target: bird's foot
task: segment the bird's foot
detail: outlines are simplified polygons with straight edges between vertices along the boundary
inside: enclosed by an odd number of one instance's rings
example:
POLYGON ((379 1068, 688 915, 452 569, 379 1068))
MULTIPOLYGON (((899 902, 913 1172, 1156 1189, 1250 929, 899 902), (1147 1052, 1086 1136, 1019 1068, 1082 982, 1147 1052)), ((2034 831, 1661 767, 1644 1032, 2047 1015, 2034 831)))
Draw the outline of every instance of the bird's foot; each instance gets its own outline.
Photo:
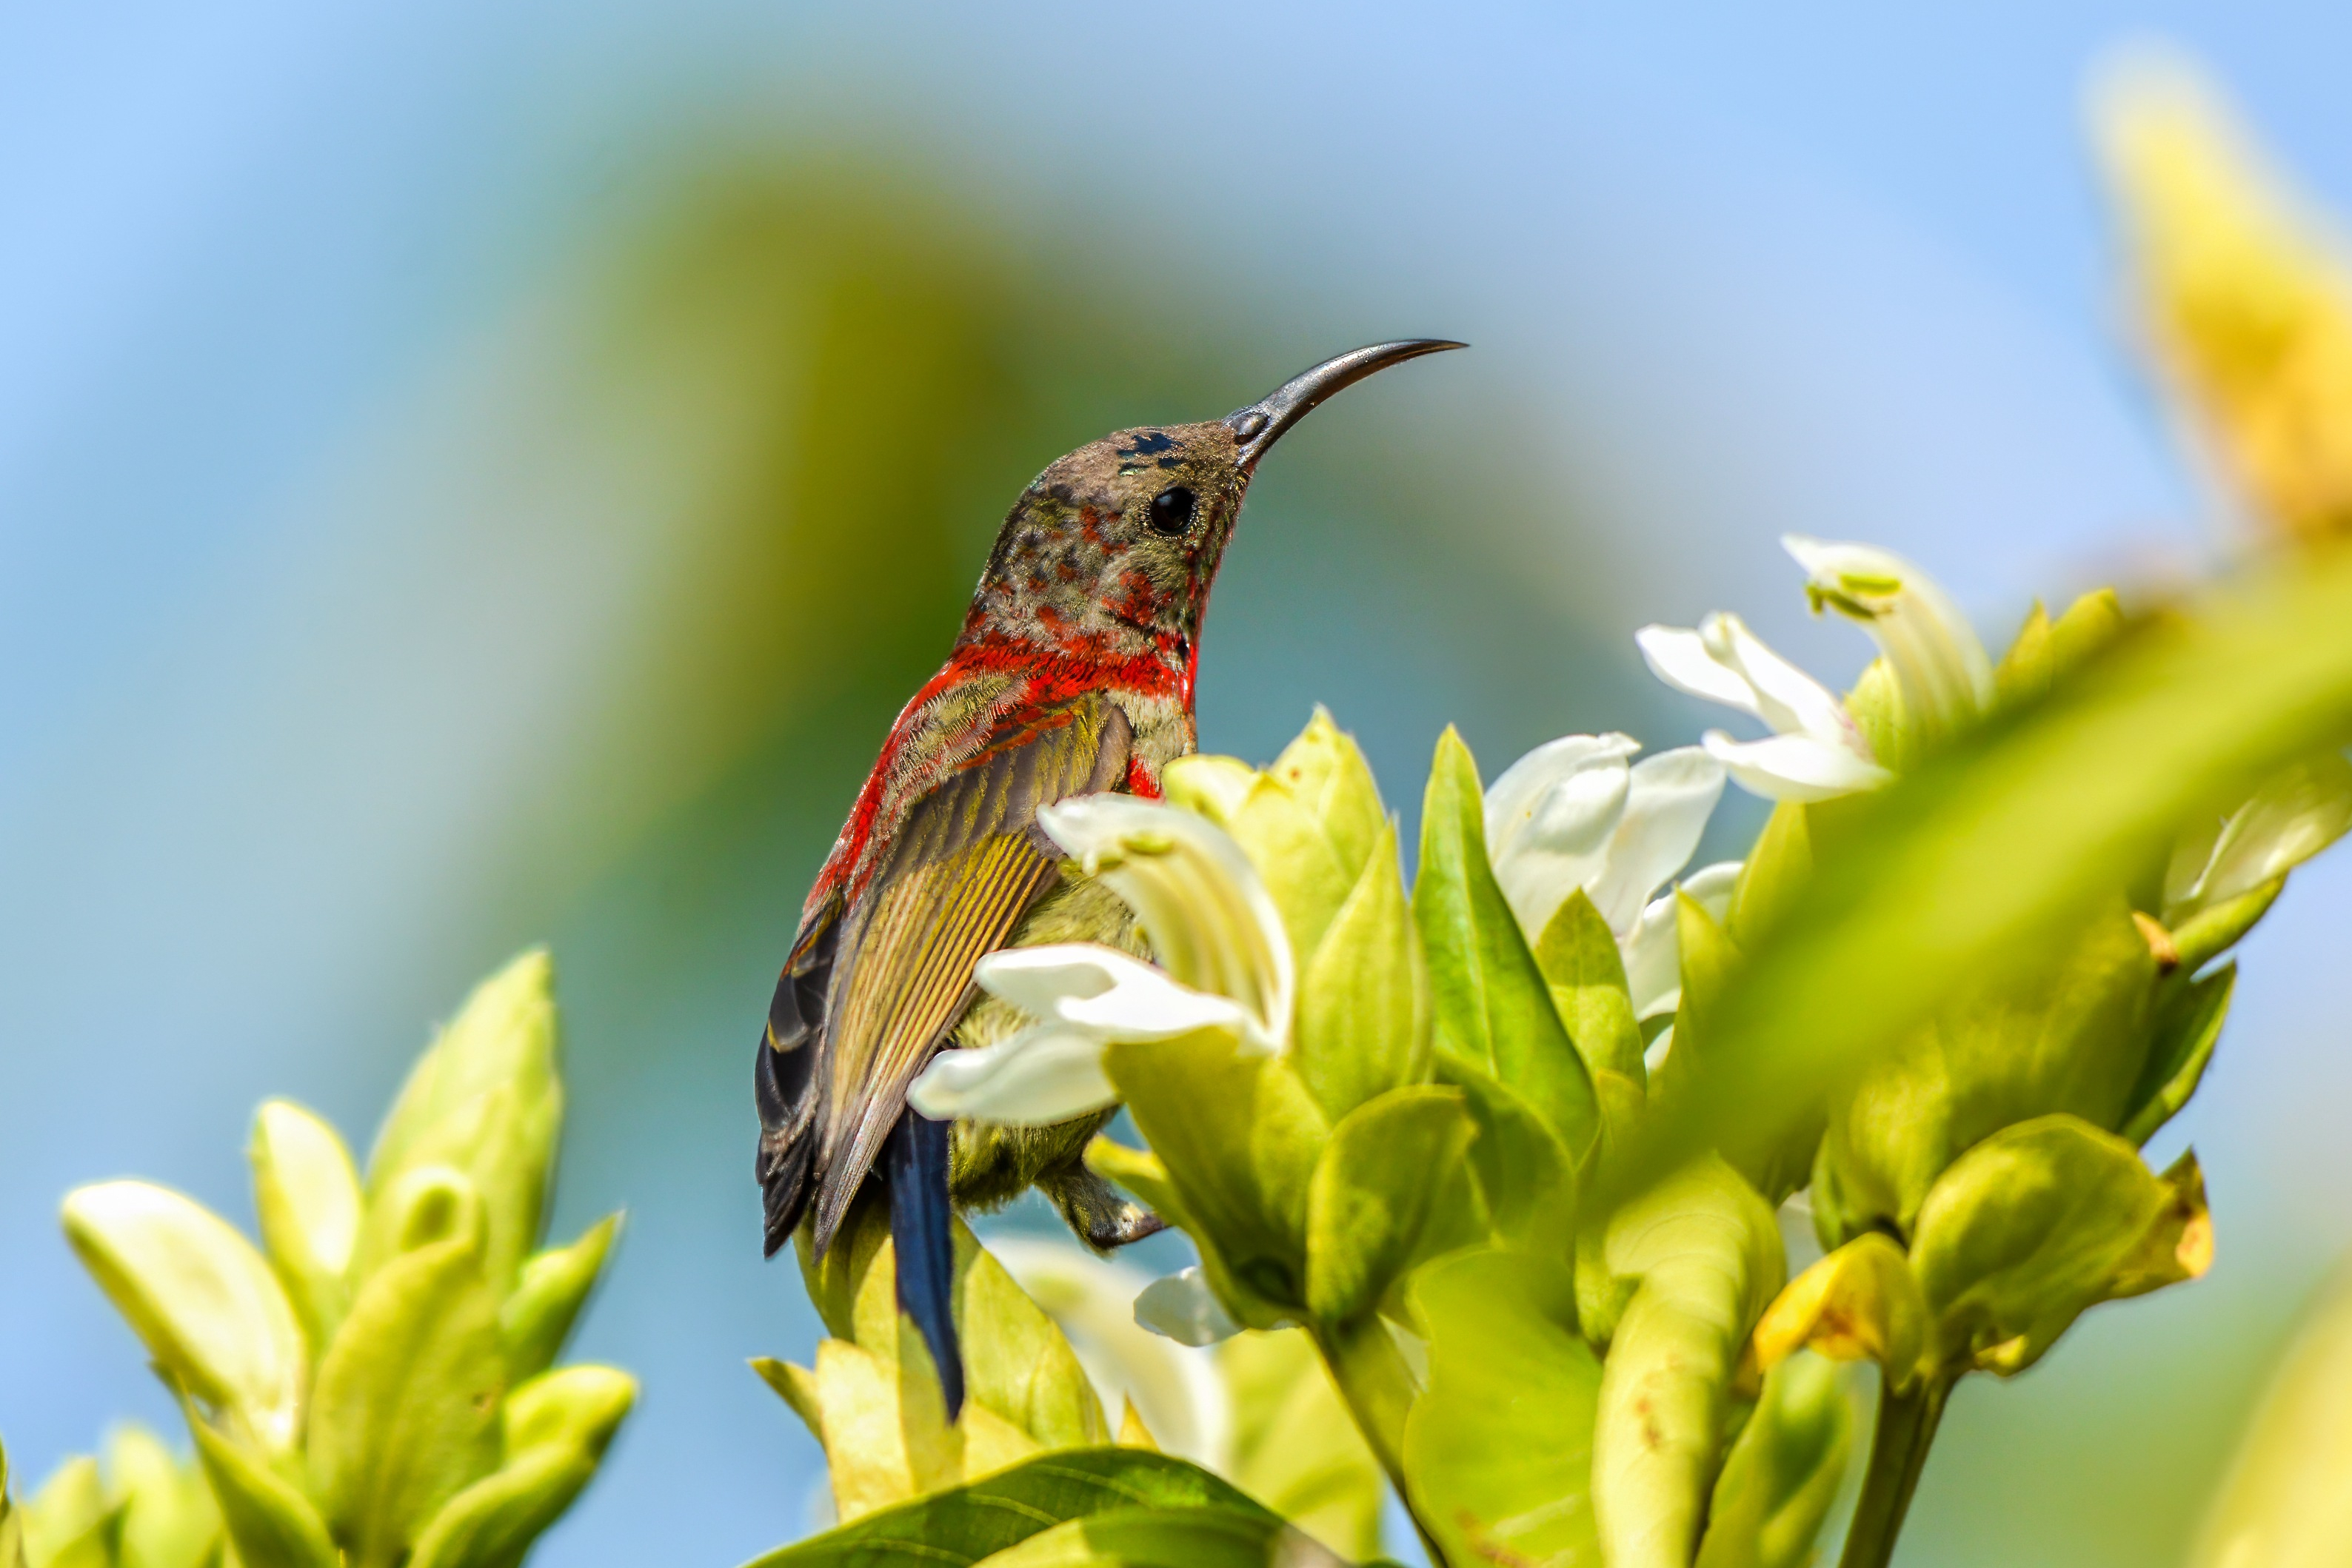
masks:
POLYGON ((1039 1182, 1073 1231, 1097 1251, 1107 1251, 1136 1242, 1166 1228, 1166 1222, 1153 1211, 1123 1197, 1108 1181, 1081 1166, 1050 1181, 1039 1182))

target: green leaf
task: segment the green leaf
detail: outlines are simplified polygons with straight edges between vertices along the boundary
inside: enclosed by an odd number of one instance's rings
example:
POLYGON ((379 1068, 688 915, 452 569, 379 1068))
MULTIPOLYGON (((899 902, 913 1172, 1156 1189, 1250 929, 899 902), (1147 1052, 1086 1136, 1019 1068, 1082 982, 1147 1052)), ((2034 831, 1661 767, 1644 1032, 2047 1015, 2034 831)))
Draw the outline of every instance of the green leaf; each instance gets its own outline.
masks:
POLYGON ((1231 1397, 1233 1428, 1223 1474, 1243 1490, 1345 1556, 1368 1557, 1379 1553, 1385 1483, 1379 1465, 1306 1330, 1244 1331, 1214 1347, 1215 1364, 1231 1397))
POLYGON ((319 1513, 305 1495, 245 1448, 216 1433, 195 1411, 189 1411, 188 1423, 207 1482, 220 1508, 228 1541, 235 1547, 238 1568, 343 1568, 343 1562, 319 1513))
POLYGON ((1639 1084, 1646 1082, 1641 1032, 1632 1009, 1625 973, 1616 940, 1587 894, 1581 888, 1573 891, 1553 915, 1533 950, 1564 1027, 1591 1074, 1612 1071, 1639 1084))
POLYGON ((96 1459, 86 1456, 67 1460, 24 1503, 23 1551, 28 1562, 37 1568, 112 1568, 121 1522, 120 1509, 108 1500, 96 1459))
POLYGON ((1517 1244, 1551 1247, 1564 1255, 1569 1245, 1578 1193, 1577 1166, 1549 1122, 1512 1090, 1467 1062, 1442 1058, 1437 1065, 1442 1081, 1462 1091, 1478 1134, 1469 1151, 1470 1166, 1496 1240, 1517 1244))
POLYGON ((340 1135, 324 1120, 289 1101, 267 1101, 257 1113, 247 1155, 253 1170, 257 1216, 265 1249, 313 1348, 326 1345, 348 1304, 350 1270, 362 1220, 362 1199, 355 1166, 340 1135))
POLYGON ((2283 876, 2259 885, 2244 894, 2195 912, 2170 932, 2180 968, 2192 974, 2242 939, 2266 913, 2284 890, 2285 880, 2283 876))
POLYGON ((506 1360, 499 1332, 497 1298, 485 1274, 486 1208, 464 1174, 448 1167, 413 1167, 380 1201, 391 1207, 401 1248, 366 1280, 320 1364, 310 1426, 309 1469, 312 1490, 353 1568, 391 1568, 404 1559, 435 1513, 455 1494, 495 1468, 499 1456, 499 1405, 506 1385, 506 1360))
MULTIPOLYGON (((372 1208, 404 1174, 423 1166, 444 1165, 464 1171, 481 1196, 487 1218, 486 1276, 501 1296, 510 1290, 521 1260, 540 1242, 562 1113, 551 965, 545 951, 533 949, 480 985, 415 1065, 377 1137, 370 1160, 365 1191, 372 1208)), ((386 1256, 362 1243, 361 1278, 386 1256)))
POLYGON ((1392 1090, 1350 1113, 1335 1126, 1309 1183, 1306 1305, 1318 1322, 1339 1325, 1371 1312, 1402 1272, 1432 1252, 1475 1241, 1478 1226, 1462 1159, 1478 1132, 1458 1090, 1429 1086, 1392 1090))
POLYGON ((2203 977, 2182 983, 2160 1002, 2154 1026, 2154 1040, 2129 1111, 2117 1133, 2126 1142, 2141 1146, 2191 1098, 2211 1057, 2229 1009, 2238 969, 2233 962, 2203 977))
POLYGON ((583 1364, 547 1374, 518 1386, 507 1399, 503 1413, 505 1461, 497 1471, 460 1491, 437 1513, 419 1541, 406 1568, 513 1568, 542 1531, 560 1518, 593 1478, 608 1444, 635 1403, 635 1380, 611 1368, 583 1364))
POLYGON ((524 1261, 516 1289, 499 1308, 499 1325, 507 1351, 509 1378, 517 1382, 535 1376, 553 1364, 595 1284, 620 1230, 622 1216, 616 1213, 595 1224, 571 1246, 539 1252, 524 1261))
POLYGON ((1429 1030, 1426 969, 1405 894, 1392 823, 1382 822, 1358 881, 1302 971, 1291 1061, 1327 1116, 1335 1121, 1384 1091, 1427 1078, 1429 1030))
POLYGON ((2131 1145, 2077 1118, 2053 1114, 2005 1129, 1969 1150, 1937 1181, 1922 1207, 1910 1258, 1931 1318, 1934 1352, 1942 1365, 2012 1374, 2032 1364, 2088 1306, 2200 1274, 2210 1260, 2210 1230, 2193 1160, 2164 1179, 2148 1171, 2131 1145))
POLYGON ((773 1357, 753 1357, 748 1362, 753 1371, 803 1421, 812 1435, 821 1442, 824 1436, 820 1396, 814 1371, 773 1357))
POLYGON ((115 1181, 78 1188, 65 1199, 62 1216, 67 1237, 82 1261, 170 1379, 228 1416, 240 1439, 282 1453, 299 1436, 307 1349, 291 1305, 270 1267, 243 1236, 208 1210, 178 1193, 143 1182, 115 1181))
POLYGON ((1735 943, 1748 946, 1765 936, 1785 915, 1801 894, 1812 869, 1813 852, 1811 807, 1801 801, 1779 801, 1740 868, 1725 925, 1735 943))
POLYGON ((1433 1043, 1439 1057, 1465 1062, 1507 1085, 1544 1116, 1579 1163, 1595 1145, 1601 1126, 1597 1101, 1586 1069, 1560 1020, 1544 977, 1495 877, 1486 851, 1482 789, 1474 759, 1451 727, 1438 743, 1424 801, 1421 853, 1412 904, 1429 968, 1433 1043))
MULTIPOLYGON (((1307 1207, 1310 1177, 1328 1134, 1324 1119, 1298 1077, 1275 1058, 1244 1051, 1229 1033, 1211 1030, 1163 1041, 1112 1043, 1106 1051, 1105 1067, 1154 1153, 1163 1162, 1187 1219, 1213 1241, 1224 1265, 1258 1301, 1295 1311, 1305 1306, 1307 1207)), ((1280 1322, 1244 1301, 1229 1303, 1250 1327, 1277 1327, 1280 1322)))
POLYGON ((1592 1427, 1602 1372, 1589 1345, 1575 1330, 1573 1282, 1561 1264, 1522 1252, 1489 1249, 1438 1260, 1417 1273, 1411 1288, 1418 1315, 1429 1329, 1429 1385, 1405 1425, 1405 1469, 1414 1511, 1454 1564, 1508 1563, 1540 1568, 1580 1568, 1601 1562, 1591 1494, 1592 1427))
POLYGON ((1709 1081, 1673 1118, 1657 1118, 1643 1155, 1619 1178, 1627 1189, 1655 1180, 1697 1151, 1774 1139, 1815 1104, 1834 1080, 1946 1008, 1960 991, 1994 991, 2039 968, 2112 896, 2167 853, 2182 823, 2248 794, 2268 776, 2352 733, 2352 556, 2316 556, 2220 588, 2192 611, 2134 631, 2042 703, 1978 728, 1916 772, 1860 801, 1834 848, 1818 842, 1814 874, 1800 906, 1770 930, 1727 996, 1709 1081))
POLYGON ((1814 1542, 1847 1471, 1853 1416, 1834 1365, 1820 1357, 1800 1354, 1778 1365, 1766 1380, 1761 1399, 1730 1448, 1716 1487, 1696 1568, 1803 1568, 1812 1561, 1814 1542))
POLYGON ((1307 1535, 1261 1511, 1194 1508, 1179 1510, 1137 1509, 1112 1511, 1066 1521, 982 1560, 985 1568, 1263 1568, 1276 1563, 1298 1568, 1345 1568, 1345 1561, 1307 1535))
POLYGON ((125 1423, 110 1431, 103 1454, 110 1494, 121 1501, 121 1523, 116 1560, 119 1568, 210 1568, 217 1560, 223 1537, 222 1517, 196 1462, 179 1460, 153 1432, 134 1423, 125 1423))
POLYGON ((1099 1448, 1047 1454, 992 1476, 870 1514, 850 1524, 756 1559, 754 1568, 935 1568, 972 1563, 1069 1520, 1139 1507, 1167 1510, 1210 1507, 1271 1516, 1232 1486, 1198 1467, 1148 1449, 1099 1448))
POLYGON ((1592 1434, 1592 1507, 1606 1559, 1612 1568, 1686 1568, 1696 1549, 1701 1513, 1715 1476, 1732 1380, 1752 1326, 1781 1287, 1785 1265, 1781 1239, 1770 1207, 1721 1160, 1696 1163, 1615 1213, 1608 1224, 1602 1255, 1611 1276, 1637 1283, 1616 1324, 1603 1367, 1592 1434))

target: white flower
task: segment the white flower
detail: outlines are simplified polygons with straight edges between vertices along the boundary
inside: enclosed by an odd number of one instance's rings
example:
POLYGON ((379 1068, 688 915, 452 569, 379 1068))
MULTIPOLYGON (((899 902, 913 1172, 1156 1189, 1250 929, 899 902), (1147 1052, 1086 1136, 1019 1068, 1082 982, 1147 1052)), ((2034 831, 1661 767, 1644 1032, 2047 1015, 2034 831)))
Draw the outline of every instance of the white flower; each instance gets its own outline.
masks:
POLYGON ((1142 1328, 1186 1346, 1199 1347, 1217 1343, 1240 1332, 1242 1325, 1230 1315, 1207 1281, 1201 1266, 1194 1265, 1150 1281, 1133 1300, 1133 1321, 1142 1328))
POLYGON ((1064 944, 991 952, 974 967, 975 983, 1039 1020, 1011 1038, 986 1049, 941 1051, 909 1088, 908 1103, 933 1119, 965 1117, 1012 1124, 1043 1126, 1113 1104, 1118 1097, 1101 1068, 1108 1042, 1164 1039, 1204 1028, 1231 1028, 1246 1048, 1276 1054, 1286 1047, 1295 983, 1291 948, 1272 898, 1232 835, 1202 817, 1162 803, 1123 795, 1096 795, 1042 807, 1037 819, 1047 835, 1133 907, 1159 961, 1155 966, 1098 944, 1064 944))
POLYGON ((1836 696, 1819 682, 1769 649, 1736 615, 1719 612, 1708 614, 1696 630, 1651 624, 1637 632, 1635 641, 1651 670, 1664 683, 1692 695, 1732 706, 1763 720, 1775 733, 1767 739, 1740 743, 1720 729, 1705 733, 1702 746, 1745 789, 1769 799, 1811 802, 1876 787, 1893 777, 1876 762, 1868 742, 1836 696))
MULTIPOLYGON (((1531 941, 1538 937, 1570 894, 1581 888, 1619 942, 1639 1016, 1671 1009, 1679 987, 1672 896, 1654 896, 1693 854, 1725 784, 1725 767, 1701 747, 1682 747, 1631 763, 1641 746, 1628 735, 1612 735, 1564 737, 1529 752, 1503 773, 1486 793, 1485 805, 1488 853, 1503 892, 1531 941)), ((1725 897, 1738 867, 1735 863, 1697 873, 1721 884, 1725 897)))
POLYGON ((1231 1460, 1234 1414, 1230 1392, 1213 1355, 1190 1347, 1209 1343, 1209 1339, 1172 1339, 1141 1326, 1144 1301, 1164 1284, 1125 1264, 1097 1258, 1067 1240, 997 1234, 989 1239, 989 1250, 1063 1332, 1101 1398, 1115 1430, 1124 1405, 1130 1404, 1161 1449, 1222 1472, 1231 1460))
POLYGON ((1918 568, 1888 551, 1863 544, 1823 541, 1799 535, 1786 535, 1782 545, 1808 573, 1807 592, 1817 613, 1826 605, 1861 622, 1885 655, 1901 690, 1908 719, 1925 734, 1938 737, 1964 727, 1990 708, 1995 691, 1993 664, 1972 627, 1940 587, 1918 568))
MULTIPOLYGON (((1808 802, 1878 787, 1892 778, 1846 708, 1830 690, 1769 648, 1735 615, 1715 612, 1695 630, 1652 625, 1636 632, 1636 642, 1654 674, 1676 689, 1755 715, 1775 733, 1764 740, 1739 743, 1719 729, 1706 733, 1702 744, 1746 789, 1770 800, 1808 802)), ((1831 607, 1860 622, 1878 645, 1902 699, 1904 724, 1921 737, 1937 737, 1963 727, 1987 710, 1994 695, 1993 664, 1973 630, 1942 590, 1910 562, 1874 547, 1789 535, 1782 544, 1808 572, 1807 591, 1816 612, 1831 607)))

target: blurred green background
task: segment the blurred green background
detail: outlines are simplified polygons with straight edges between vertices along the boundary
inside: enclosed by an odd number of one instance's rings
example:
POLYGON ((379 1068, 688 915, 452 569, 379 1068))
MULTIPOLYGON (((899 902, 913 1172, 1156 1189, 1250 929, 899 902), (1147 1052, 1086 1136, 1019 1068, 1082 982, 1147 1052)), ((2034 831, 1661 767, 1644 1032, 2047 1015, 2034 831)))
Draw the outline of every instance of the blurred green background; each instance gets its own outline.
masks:
MULTIPOLYGON (((1641 674, 1632 628, 1731 607, 1824 676, 1851 676, 1867 645, 1805 616, 1780 530, 1882 541, 1936 570, 1999 643, 2032 596, 2192 570, 2214 550, 2207 496, 2170 446, 2116 330, 2111 260, 2078 122, 2083 75, 2114 42, 2160 28, 2204 55, 2312 183, 2352 209, 2352 120, 2337 80, 2352 24, 2318 7, 1812 6, 1735 18, 1710 7, 1209 7, 1196 10, 601 5, 117 6, 0 19, 0 1431, 29 1476, 121 1414, 169 1415, 132 1343, 66 1253, 53 1206, 73 1182, 135 1172, 243 1216, 245 1118, 266 1092, 300 1097, 363 1139, 431 1021, 520 946, 555 946, 573 1092, 557 1231, 625 1205, 631 1230, 579 1349, 640 1373, 646 1399, 593 1492, 543 1548, 543 1563, 735 1562, 805 1528, 818 1452, 742 1358, 806 1354, 817 1331, 790 1266, 759 1261, 748 1051, 803 892, 892 714, 940 658, 1003 507, 1047 460, 1115 426, 1219 415, 1326 353, 1384 337, 1442 333, 1477 347, 1380 378, 1315 415, 1268 462, 1214 598, 1200 682, 1203 744, 1264 760, 1321 700, 1357 733, 1409 823, 1438 728, 1459 722, 1488 772, 1559 732, 1622 727, 1664 747, 1714 722, 1641 674)), ((1906 1565, 2171 1561, 2295 1310, 2352 1231, 2341 943, 2352 874, 2323 861, 2261 929, 2214 1075, 2156 1155, 2193 1136, 2211 1178, 2221 1260, 2198 1287, 2099 1312, 2028 1378, 1964 1389, 1920 1495, 1906 1565)), ((1737 853, 1761 812, 1733 796, 1705 854, 1737 853)))

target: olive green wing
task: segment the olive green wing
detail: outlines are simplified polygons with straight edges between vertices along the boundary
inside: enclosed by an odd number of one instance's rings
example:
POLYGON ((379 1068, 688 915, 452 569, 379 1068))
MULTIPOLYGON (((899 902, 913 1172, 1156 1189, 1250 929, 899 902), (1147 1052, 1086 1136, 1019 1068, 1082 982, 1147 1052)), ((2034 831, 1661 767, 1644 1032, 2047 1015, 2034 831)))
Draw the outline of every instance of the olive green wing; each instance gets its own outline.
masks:
POLYGON ((1132 736, 1123 712, 1102 694, 1089 694, 1003 722, 973 757, 918 800, 841 936, 837 968, 824 1015, 826 1041, 815 1232, 819 1250, 827 1245, 902 1109, 907 1088, 950 1033, 973 998, 972 967, 978 957, 1006 944, 1028 910, 1056 881, 1060 854, 1034 822, 1037 807, 1071 796, 1113 789, 1125 780, 1132 736))

